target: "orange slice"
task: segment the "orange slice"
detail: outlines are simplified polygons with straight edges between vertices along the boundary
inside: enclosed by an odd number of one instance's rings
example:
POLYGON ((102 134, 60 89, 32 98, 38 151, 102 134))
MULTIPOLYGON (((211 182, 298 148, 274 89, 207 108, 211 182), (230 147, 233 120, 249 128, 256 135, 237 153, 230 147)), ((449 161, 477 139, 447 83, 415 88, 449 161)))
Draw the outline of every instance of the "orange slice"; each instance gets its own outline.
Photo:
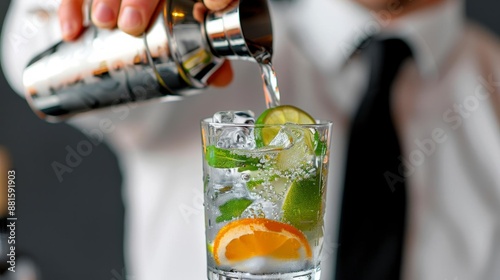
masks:
POLYGON ((294 263, 299 262, 303 264, 312 257, 312 252, 308 242, 303 233, 291 225, 263 218, 247 218, 234 221, 223 227, 218 233, 215 239, 213 249, 213 253, 216 263, 220 266, 235 268, 240 270, 244 267, 243 271, 252 272, 262 272, 260 268, 251 265, 252 260, 262 264, 263 262, 268 264, 272 263, 273 269, 279 270, 279 264, 294 263))

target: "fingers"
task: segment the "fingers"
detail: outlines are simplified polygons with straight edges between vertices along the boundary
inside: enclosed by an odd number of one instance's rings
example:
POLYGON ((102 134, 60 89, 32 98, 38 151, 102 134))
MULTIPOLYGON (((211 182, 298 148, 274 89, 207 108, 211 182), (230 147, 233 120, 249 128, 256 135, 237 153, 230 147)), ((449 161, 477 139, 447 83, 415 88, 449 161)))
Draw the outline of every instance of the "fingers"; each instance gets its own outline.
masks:
POLYGON ((73 40, 77 38, 81 32, 83 28, 83 18, 82 5, 84 0, 62 0, 58 11, 61 30, 62 35, 64 40, 68 41, 73 40))
POLYGON ((217 11, 221 10, 229 5, 230 3, 236 1, 234 0, 205 0, 203 1, 206 7, 210 10, 217 11))
POLYGON ((218 72, 214 73, 209 79, 208 82, 209 85, 217 87, 222 87, 226 86, 230 84, 233 78, 233 73, 232 68, 230 62, 226 60, 217 71, 218 72))
POLYGON ((141 35, 146 29, 151 21, 160 0, 94 0, 92 7, 92 20, 96 26, 103 28, 113 28, 117 26, 123 31, 132 35, 137 36, 141 35))
POLYGON ((207 11, 207 9, 203 3, 199 2, 198 2, 194 4, 193 9, 193 16, 195 20, 201 23, 204 21, 204 16, 207 11))
MULTIPOLYGON (((125 32, 135 36, 141 35, 147 28, 151 21, 160 0, 94 0, 92 6, 92 20, 96 26, 103 28, 113 28, 117 26, 125 32)), ((59 16, 62 34, 64 40, 73 40, 77 38, 83 29, 83 22, 82 7, 84 0, 61 0, 61 4, 59 10, 59 16)), ((207 8, 211 10, 220 10, 237 0, 205 0, 204 2, 207 8)), ((202 11, 200 7, 198 11, 200 15, 202 11)))
POLYGON ((119 13, 118 23, 118 27, 125 32, 135 36, 142 34, 147 28, 159 2, 159 0, 122 0, 122 1, 119 13))
POLYGON ((120 7, 121 0, 94 0, 92 6, 92 10, 91 15, 93 23, 97 26, 103 28, 113 28, 116 26, 120 7))

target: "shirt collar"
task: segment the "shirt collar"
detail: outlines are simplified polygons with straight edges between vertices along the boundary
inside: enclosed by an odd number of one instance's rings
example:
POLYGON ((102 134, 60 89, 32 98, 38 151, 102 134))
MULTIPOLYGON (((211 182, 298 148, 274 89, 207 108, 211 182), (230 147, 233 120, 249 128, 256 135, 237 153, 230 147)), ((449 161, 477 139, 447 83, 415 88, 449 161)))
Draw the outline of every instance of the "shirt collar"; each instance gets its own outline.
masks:
POLYGON ((464 23, 463 6, 463 0, 447 0, 430 8, 423 10, 392 20, 393 15, 389 10, 377 14, 366 10, 352 1, 342 0, 303 0, 297 2, 289 11, 288 15, 295 20, 288 20, 292 37, 309 58, 320 70, 330 72, 340 70, 362 41, 373 35, 383 38, 400 38, 406 41, 413 51, 417 66, 422 76, 427 77, 436 76, 447 57, 451 52, 459 38, 464 23))

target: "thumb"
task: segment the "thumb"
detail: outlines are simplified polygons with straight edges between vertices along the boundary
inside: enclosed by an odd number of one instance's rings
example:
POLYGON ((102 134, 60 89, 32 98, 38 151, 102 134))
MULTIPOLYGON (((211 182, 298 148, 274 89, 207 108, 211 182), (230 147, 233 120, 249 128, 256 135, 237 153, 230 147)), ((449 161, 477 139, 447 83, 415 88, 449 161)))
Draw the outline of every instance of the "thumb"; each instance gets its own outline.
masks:
POLYGON ((237 2, 234 0, 205 0, 203 1, 205 5, 209 10, 218 11, 223 9, 228 6, 229 6, 230 3, 235 2, 237 2))

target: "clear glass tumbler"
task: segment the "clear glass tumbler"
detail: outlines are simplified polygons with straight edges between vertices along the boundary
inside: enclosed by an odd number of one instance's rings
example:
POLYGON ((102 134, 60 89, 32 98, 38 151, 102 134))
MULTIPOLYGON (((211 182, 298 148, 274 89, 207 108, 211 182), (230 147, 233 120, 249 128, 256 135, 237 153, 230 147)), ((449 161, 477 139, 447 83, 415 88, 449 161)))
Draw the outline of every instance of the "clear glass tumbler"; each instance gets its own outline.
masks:
POLYGON ((202 129, 204 198, 207 248, 208 279, 320 279, 320 259, 323 241, 323 220, 325 211, 326 191, 328 172, 330 136, 332 123, 318 120, 317 124, 303 125, 292 124, 272 125, 213 123, 211 118, 201 122, 202 129))

